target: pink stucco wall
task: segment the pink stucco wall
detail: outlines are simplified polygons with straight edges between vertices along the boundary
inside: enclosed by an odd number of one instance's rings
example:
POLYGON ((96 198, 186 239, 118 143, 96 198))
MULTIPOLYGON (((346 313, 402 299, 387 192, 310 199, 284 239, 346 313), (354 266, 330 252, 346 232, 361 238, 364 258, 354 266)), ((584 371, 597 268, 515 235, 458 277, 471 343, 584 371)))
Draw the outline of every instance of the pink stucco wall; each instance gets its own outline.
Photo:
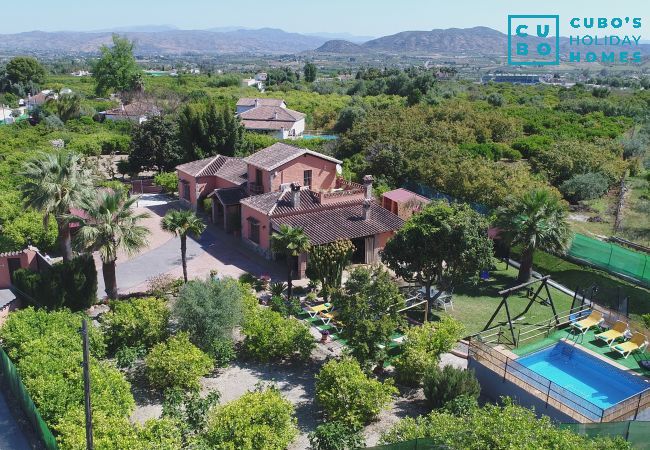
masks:
POLYGON ((11 286, 9 270, 9 259, 15 258, 20 259, 20 268, 29 268, 33 270, 37 270, 36 252, 27 248, 20 254, 12 256, 0 256, 0 290, 11 286))
POLYGON ((270 218, 264 214, 251 208, 243 203, 241 206, 241 238, 251 244, 257 246, 261 251, 266 252, 270 251, 270 218), (260 240, 259 244, 250 241, 250 224, 247 218, 252 218, 257 219, 260 223, 260 240))
POLYGON ((305 154, 281 166, 276 170, 277 174, 271 181, 271 189, 276 190, 280 189, 281 184, 296 182, 303 186, 304 174, 304 170, 312 170, 312 190, 329 189, 335 186, 336 172, 336 163, 309 154, 305 154))
POLYGON ((179 180, 178 191, 179 197, 182 201, 184 198, 183 193, 184 185, 183 180, 189 184, 190 196, 189 203, 193 210, 197 208, 197 200, 204 198, 215 189, 231 187, 236 187, 236 184, 216 176, 206 176, 196 178, 184 172, 177 170, 179 180), (197 185, 200 188, 197 190, 197 185), (204 184, 206 186, 200 186, 204 184))

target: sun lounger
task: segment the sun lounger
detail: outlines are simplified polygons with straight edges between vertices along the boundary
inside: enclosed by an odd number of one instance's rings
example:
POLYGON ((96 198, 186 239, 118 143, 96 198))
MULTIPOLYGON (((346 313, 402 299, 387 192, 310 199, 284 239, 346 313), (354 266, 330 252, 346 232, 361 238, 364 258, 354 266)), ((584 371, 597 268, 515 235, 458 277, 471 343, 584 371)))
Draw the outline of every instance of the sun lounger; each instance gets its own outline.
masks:
POLYGON ((581 333, 584 334, 590 329, 595 326, 599 325, 603 320, 602 313, 598 311, 592 311, 588 317, 584 319, 578 321, 571 324, 571 327, 575 329, 581 333))
POLYGON ((338 314, 338 311, 332 311, 330 312, 322 312, 318 314, 321 319, 323 323, 323 324, 328 325, 334 320, 335 320, 338 314))
POLYGON ((322 313, 326 313, 332 309, 332 305, 329 303, 323 303, 321 304, 304 308, 304 311, 308 313, 310 317, 312 317, 313 318, 322 313))
POLYGON ((622 355, 626 358, 633 352, 641 349, 645 350, 648 344, 647 337, 641 333, 635 332, 630 340, 613 346, 612 349, 616 351, 622 355))
POLYGON ((601 340, 608 344, 611 347, 617 339, 624 338, 627 330, 627 324, 621 321, 617 321, 610 330, 606 331, 602 333, 595 334, 595 338, 598 340, 601 340))

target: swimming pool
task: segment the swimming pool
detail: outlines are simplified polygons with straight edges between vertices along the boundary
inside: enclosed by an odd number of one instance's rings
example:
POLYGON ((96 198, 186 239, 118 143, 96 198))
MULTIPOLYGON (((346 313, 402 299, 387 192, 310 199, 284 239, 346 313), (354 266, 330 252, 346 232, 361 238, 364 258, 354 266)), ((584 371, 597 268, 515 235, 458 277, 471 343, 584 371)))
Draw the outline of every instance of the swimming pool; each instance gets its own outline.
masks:
POLYGON ((517 359, 518 363, 538 374, 560 387, 584 399, 603 410, 643 391, 650 388, 650 384, 640 377, 629 374, 587 353, 576 346, 561 341, 554 345, 531 354, 517 359))
POLYGON ((307 134, 303 134, 303 139, 309 140, 313 139, 334 140, 338 139, 338 136, 336 135, 325 134, 319 135, 307 134))

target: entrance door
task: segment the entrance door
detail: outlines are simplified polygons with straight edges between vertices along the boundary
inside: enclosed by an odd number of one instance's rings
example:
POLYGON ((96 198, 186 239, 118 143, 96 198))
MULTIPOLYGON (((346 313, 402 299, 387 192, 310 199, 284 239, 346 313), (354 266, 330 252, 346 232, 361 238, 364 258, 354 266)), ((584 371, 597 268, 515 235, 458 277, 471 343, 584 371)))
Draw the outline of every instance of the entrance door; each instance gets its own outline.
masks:
POLYGON ((351 262, 353 264, 366 264, 366 257, 365 253, 366 251, 365 238, 356 238, 351 240, 354 246, 354 250, 352 255, 351 262))
POLYGON ((369 236, 365 238, 365 262, 366 264, 370 264, 374 263, 375 255, 375 237, 373 236, 369 236))
POLYGON ((8 266, 10 278, 10 282, 13 284, 14 283, 14 279, 13 275, 15 271, 21 268, 21 263, 20 258, 9 258, 8 261, 8 266))

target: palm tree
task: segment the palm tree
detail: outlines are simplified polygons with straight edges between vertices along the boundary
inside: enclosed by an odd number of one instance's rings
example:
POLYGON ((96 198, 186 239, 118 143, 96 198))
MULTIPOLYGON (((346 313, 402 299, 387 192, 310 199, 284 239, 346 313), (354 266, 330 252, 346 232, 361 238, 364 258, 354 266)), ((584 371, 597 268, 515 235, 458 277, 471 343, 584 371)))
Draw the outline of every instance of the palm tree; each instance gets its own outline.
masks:
POLYGON ((161 228, 166 231, 176 236, 180 237, 181 257, 184 281, 188 281, 187 271, 186 250, 186 243, 188 235, 196 237, 200 236, 206 228, 206 224, 191 211, 187 210, 171 210, 165 215, 161 221, 161 228))
POLYGON ((89 203, 93 190, 93 178, 89 170, 83 167, 80 154, 65 152, 57 152, 55 153, 41 153, 34 159, 26 163, 21 174, 27 180, 21 185, 22 196, 26 206, 42 212, 44 216, 43 223, 46 228, 51 214, 55 217, 58 227, 58 238, 60 251, 64 261, 69 261, 73 257, 69 224, 65 217, 70 214, 72 208, 83 208, 89 203))
POLYGON ((545 189, 531 190, 519 198, 510 199, 505 206, 498 209, 497 214, 496 226, 501 229, 501 235, 509 245, 521 245, 521 255, 518 282, 526 282, 530 280, 532 273, 533 257, 534 251, 538 249, 550 252, 561 253, 565 252, 571 240, 572 234, 567 218, 567 209, 558 196, 545 189))
POLYGON ((103 191, 98 194, 97 200, 85 210, 85 217, 72 216, 73 220, 79 221, 81 226, 78 233, 75 237, 75 244, 81 249, 88 251, 99 251, 102 262, 102 271, 107 295, 111 299, 117 298, 116 262, 118 253, 120 249, 131 255, 147 245, 147 237, 150 232, 146 227, 138 224, 139 221, 150 216, 146 213, 135 213, 131 207, 139 198, 135 196, 125 199, 122 193, 113 191, 103 191))
POLYGON ((281 225, 279 232, 272 235, 271 243, 273 251, 286 256, 287 268, 288 268, 287 281, 288 287, 287 298, 291 299, 292 293, 293 264, 296 257, 303 253, 308 251, 310 247, 309 239, 301 228, 296 228, 286 225, 281 225))

